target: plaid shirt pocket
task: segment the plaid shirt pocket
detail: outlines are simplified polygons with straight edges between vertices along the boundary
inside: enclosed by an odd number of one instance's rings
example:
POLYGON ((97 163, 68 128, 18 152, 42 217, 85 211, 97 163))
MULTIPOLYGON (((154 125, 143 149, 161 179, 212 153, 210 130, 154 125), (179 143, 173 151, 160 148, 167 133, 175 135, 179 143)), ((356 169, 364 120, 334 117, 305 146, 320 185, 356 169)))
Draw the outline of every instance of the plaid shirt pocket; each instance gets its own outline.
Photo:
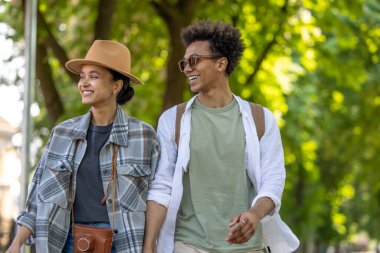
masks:
POLYGON ((151 169, 149 165, 140 164, 136 163, 126 163, 128 164, 119 165, 117 168, 118 184, 118 191, 120 194, 120 205, 124 211, 130 212, 139 211, 146 211, 146 197, 149 184, 149 177, 151 173, 151 169))
POLYGON ((48 161, 42 176, 40 183, 38 194, 38 199, 43 202, 53 203, 63 208, 67 208, 70 190, 70 183, 72 174, 72 170, 71 166, 69 162, 65 160, 57 161, 48 161))

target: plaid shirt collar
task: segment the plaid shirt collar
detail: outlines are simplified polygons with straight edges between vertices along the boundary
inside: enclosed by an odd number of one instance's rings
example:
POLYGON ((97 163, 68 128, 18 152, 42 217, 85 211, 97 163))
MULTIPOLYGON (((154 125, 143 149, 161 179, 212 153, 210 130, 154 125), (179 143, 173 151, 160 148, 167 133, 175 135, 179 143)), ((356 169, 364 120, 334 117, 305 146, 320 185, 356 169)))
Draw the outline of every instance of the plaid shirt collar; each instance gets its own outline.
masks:
MULTIPOLYGON (((122 109, 120 105, 117 105, 117 110, 109 140, 111 142, 117 144, 121 146, 127 146, 128 140, 128 117, 122 109)), ((74 128, 71 137, 74 141, 79 139, 84 140, 86 139, 87 131, 91 121, 91 117, 92 113, 90 108, 88 113, 84 115, 74 128)))

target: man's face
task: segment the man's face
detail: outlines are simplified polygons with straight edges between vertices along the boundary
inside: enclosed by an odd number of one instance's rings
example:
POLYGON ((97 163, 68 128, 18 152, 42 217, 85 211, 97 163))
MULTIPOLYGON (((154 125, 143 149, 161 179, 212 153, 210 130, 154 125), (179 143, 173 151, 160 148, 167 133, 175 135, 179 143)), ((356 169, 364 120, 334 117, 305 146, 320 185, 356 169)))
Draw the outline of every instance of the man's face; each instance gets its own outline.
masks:
POLYGON ((189 82, 191 91, 196 93, 199 92, 207 92, 212 89, 218 87, 219 79, 221 74, 217 67, 217 63, 219 56, 213 55, 209 48, 209 41, 195 41, 188 46, 186 50, 184 58, 182 64, 183 70, 189 82), (194 59, 188 59, 192 57, 194 59))

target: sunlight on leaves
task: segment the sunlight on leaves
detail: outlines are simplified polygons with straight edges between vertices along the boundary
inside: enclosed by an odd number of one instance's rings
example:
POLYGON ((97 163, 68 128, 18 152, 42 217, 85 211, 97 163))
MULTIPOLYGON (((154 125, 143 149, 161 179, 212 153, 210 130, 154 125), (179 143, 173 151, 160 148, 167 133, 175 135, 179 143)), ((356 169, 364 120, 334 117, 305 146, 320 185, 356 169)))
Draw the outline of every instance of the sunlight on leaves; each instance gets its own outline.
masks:
POLYGON ((342 109, 343 107, 344 95, 340 92, 336 90, 332 92, 332 99, 331 110, 333 111, 337 111, 342 109))
POLYGON ((333 225, 333 226, 339 234, 345 234, 347 230, 343 223, 345 223, 347 219, 345 215, 340 213, 334 213, 332 217, 333 225))
POLYGON ((306 68, 308 71, 312 71, 316 69, 317 68, 317 64, 315 60, 315 51, 311 49, 307 49, 305 53, 302 57, 301 60, 302 66, 306 68))
POLYGON ((243 89, 240 95, 243 97, 241 98, 248 99, 250 96, 251 98, 252 93, 250 89, 244 88, 246 89, 243 89))
POLYGON ((347 199, 351 199, 353 198, 355 194, 355 190, 353 186, 351 185, 347 184, 345 185, 340 189, 340 193, 343 198, 347 199))

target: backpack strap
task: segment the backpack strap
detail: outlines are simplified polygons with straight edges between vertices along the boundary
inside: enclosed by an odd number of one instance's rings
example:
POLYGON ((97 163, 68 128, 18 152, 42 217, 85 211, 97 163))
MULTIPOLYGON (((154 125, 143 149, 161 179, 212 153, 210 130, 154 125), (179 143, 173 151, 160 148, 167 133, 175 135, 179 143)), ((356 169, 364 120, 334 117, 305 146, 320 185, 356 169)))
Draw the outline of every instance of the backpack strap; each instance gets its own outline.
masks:
MULTIPOLYGON (((256 127, 257 134, 260 142, 260 140, 265 132, 265 125, 264 110, 262 105, 253 103, 250 102, 251 111, 256 127)), ((177 105, 176 110, 176 115, 175 136, 175 142, 178 146, 179 142, 181 123, 181 119, 184 112, 185 111, 186 103, 182 103, 177 105)))
POLYGON ((182 104, 178 104, 176 108, 176 117, 175 134, 175 142, 177 145, 178 147, 180 134, 181 123, 181 119, 184 112, 185 111, 186 103, 180 103, 182 104))
POLYGON ((256 127, 257 135, 260 141, 265 132, 265 123, 264 110, 262 105, 253 103, 250 102, 251 111, 254 121, 256 127))

